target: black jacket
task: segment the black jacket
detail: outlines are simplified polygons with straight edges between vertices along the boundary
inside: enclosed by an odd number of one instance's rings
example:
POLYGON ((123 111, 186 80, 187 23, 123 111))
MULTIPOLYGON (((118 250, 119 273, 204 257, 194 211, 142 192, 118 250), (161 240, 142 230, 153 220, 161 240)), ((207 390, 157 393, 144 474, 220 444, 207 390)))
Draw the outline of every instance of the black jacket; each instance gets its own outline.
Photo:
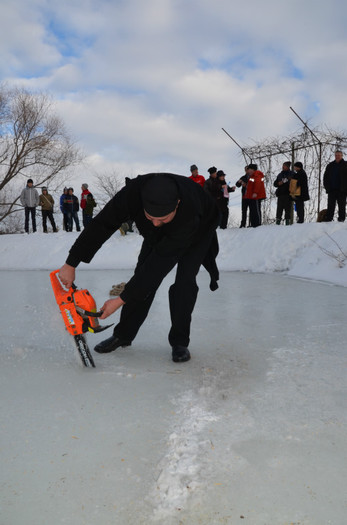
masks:
POLYGON ((347 193, 347 163, 343 158, 338 164, 335 160, 327 165, 323 178, 323 184, 327 194, 334 190, 338 190, 344 193, 347 193))
POLYGON ((131 179, 106 205, 83 231, 71 248, 66 263, 76 267, 81 261, 89 263, 105 241, 127 220, 133 220, 145 241, 152 249, 149 255, 128 283, 121 297, 125 302, 143 300, 152 292, 156 290, 162 281, 188 249, 203 240, 208 233, 214 232, 213 239, 210 249, 202 263, 210 273, 212 290, 212 280, 215 284, 219 277, 215 259, 218 253, 218 241, 215 231, 219 222, 219 211, 211 196, 193 181, 186 177, 172 174, 165 174, 175 181, 178 187, 180 201, 175 217, 171 222, 160 227, 156 227, 145 217, 142 203, 141 192, 146 181, 162 174, 148 174, 131 179))
POLYGON ((298 170, 300 171, 294 172, 294 173, 292 178, 297 180, 297 186, 301 188, 300 196, 295 197, 295 200, 299 200, 306 201, 310 199, 309 195, 308 186, 308 181, 306 172, 302 169, 298 170))
POLYGON ((290 170, 282 170, 278 175, 274 183, 274 185, 277 189, 275 193, 277 197, 285 195, 289 195, 289 181, 294 175, 294 173, 290 170), (279 182, 281 182, 282 181, 286 181, 281 185, 279 187, 279 182))

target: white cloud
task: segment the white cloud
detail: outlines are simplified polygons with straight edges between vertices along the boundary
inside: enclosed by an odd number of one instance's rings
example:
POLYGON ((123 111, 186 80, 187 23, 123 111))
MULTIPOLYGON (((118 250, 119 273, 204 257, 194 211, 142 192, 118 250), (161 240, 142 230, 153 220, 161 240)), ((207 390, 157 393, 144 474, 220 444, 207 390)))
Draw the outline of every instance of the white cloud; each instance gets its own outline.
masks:
POLYGON ((113 2, 107 0, 63 1, 58 3, 42 0, 19 0, 3 7, 0 27, 3 72, 11 83, 22 83, 32 89, 44 89, 52 92, 58 101, 58 107, 68 126, 85 149, 90 159, 99 159, 98 163, 153 169, 186 170, 192 162, 197 163, 203 173, 213 163, 228 171, 231 165, 236 171, 243 161, 239 159, 237 147, 220 131, 223 126, 242 144, 251 140, 289 133, 297 129, 299 123, 288 107, 293 106, 304 118, 313 117, 313 124, 328 122, 332 128, 343 127, 347 119, 347 111, 344 101, 347 72, 344 66, 346 51, 345 21, 347 7, 338 0, 322 5, 312 0, 283 2, 273 0, 240 2, 199 0, 186 1, 180 0, 120 0, 113 2))

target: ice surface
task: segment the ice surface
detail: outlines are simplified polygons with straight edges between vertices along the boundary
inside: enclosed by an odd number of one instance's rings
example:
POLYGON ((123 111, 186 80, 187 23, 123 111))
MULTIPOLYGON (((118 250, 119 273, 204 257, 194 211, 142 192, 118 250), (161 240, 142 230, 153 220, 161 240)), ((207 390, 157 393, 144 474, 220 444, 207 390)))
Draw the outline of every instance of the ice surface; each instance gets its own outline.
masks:
MULTIPOLYGON (((346 288, 300 280, 278 274, 269 275, 222 272, 219 291, 210 293, 206 272, 199 273, 199 295, 192 326, 191 345, 192 361, 181 364, 172 363, 167 340, 169 321, 167 293, 172 276, 168 276, 159 290, 148 318, 132 346, 107 355, 95 355, 96 369, 81 368, 74 354, 72 338, 65 331, 50 286, 48 271, 0 271, 2 310, 0 319, 1 345, 0 392, 1 401, 0 469, 0 524, 5 525, 80 525, 141 524, 180 525, 216 524, 281 525, 292 523, 303 525, 343 525, 346 521, 347 505, 345 483, 347 473, 346 448, 346 288)), ((113 284, 127 280, 132 274, 130 269, 122 271, 91 270, 78 272, 77 286, 89 288, 100 306, 113 284)), ((87 337, 90 347, 108 335, 112 330, 87 337)))

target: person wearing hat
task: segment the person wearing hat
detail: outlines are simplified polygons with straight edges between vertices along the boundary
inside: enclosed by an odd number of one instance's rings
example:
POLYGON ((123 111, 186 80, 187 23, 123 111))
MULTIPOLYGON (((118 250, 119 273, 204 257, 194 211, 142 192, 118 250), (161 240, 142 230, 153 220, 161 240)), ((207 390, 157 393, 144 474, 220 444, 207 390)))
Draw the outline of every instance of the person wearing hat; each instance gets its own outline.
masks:
POLYGON ((49 219, 53 229, 53 232, 57 232, 57 230, 53 214, 54 199, 48 192, 47 187, 43 186, 41 192, 42 192, 39 198, 39 205, 41 206, 42 216, 42 220, 43 232, 47 234, 47 218, 49 219))
POLYGON ((25 214, 25 232, 29 234, 29 217, 31 216, 33 232, 36 232, 36 208, 39 204, 39 195, 37 190, 33 186, 33 179, 28 179, 26 187, 22 191, 20 197, 21 204, 24 206, 25 214))
POLYGON ((172 349, 172 358, 174 362, 189 361, 190 324, 198 292, 196 276, 202 264, 210 273, 210 287, 212 291, 218 289, 219 274, 215 259, 218 253, 218 242, 216 232, 219 221, 219 212, 215 203, 207 192, 184 176, 166 173, 153 173, 132 178, 106 205, 81 234, 71 248, 65 263, 60 270, 59 275, 63 285, 70 287, 75 278, 75 269, 81 261, 89 263, 95 254, 112 234, 117 231, 125 220, 133 220, 144 239, 133 276, 117 298, 106 301, 101 309, 103 313, 100 319, 104 319, 122 307, 120 321, 114 329, 113 336, 96 345, 95 351, 99 353, 107 353, 132 343, 147 315, 157 290, 165 276, 177 265, 175 281, 169 290, 169 300, 171 319, 171 327, 168 338, 172 349))
POLYGON ((204 177, 198 173, 198 167, 194 164, 190 166, 191 176, 188 178, 190 179, 197 183, 202 187, 204 187, 205 181, 205 177, 204 177))

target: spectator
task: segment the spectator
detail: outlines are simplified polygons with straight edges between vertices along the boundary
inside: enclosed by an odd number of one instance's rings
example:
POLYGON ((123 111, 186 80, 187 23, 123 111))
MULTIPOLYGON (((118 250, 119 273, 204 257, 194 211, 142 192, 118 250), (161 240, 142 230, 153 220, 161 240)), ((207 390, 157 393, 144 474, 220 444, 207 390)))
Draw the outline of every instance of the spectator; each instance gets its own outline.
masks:
POLYGON ((223 197, 216 201, 221 214, 220 229, 226 229, 228 224, 229 212, 229 193, 235 191, 235 186, 231 187, 225 182, 225 173, 220 169, 217 173, 217 178, 221 186, 221 191, 223 197))
POLYGON ((304 207, 304 202, 309 200, 308 182, 307 175, 305 171, 301 162, 295 162, 294 167, 294 173, 292 178, 290 182, 290 194, 295 203, 295 205, 297 216, 297 223, 304 223, 305 212, 304 207))
POLYGON ((72 232, 73 224, 73 204, 74 204, 72 192, 72 188, 69 188, 67 194, 64 196, 63 201, 63 209, 64 217, 66 217, 66 232, 72 232))
POLYGON ((69 231, 67 229, 67 216, 64 212, 64 201, 65 199, 68 195, 68 188, 64 186, 63 193, 60 198, 60 208, 61 212, 63 215, 63 228, 65 231, 69 231))
POLYGON ((53 229, 53 232, 57 232, 57 230, 53 214, 54 198, 47 192, 47 187, 43 186, 41 191, 43 191, 39 197, 39 205, 41 206, 42 214, 42 220, 43 232, 47 234, 47 217, 50 222, 53 229))
POLYGON ((36 208, 39 204, 39 195, 37 190, 33 186, 33 179, 28 179, 26 187, 22 191, 20 197, 21 204, 24 206, 25 214, 25 232, 29 234, 29 218, 31 214, 32 226, 33 232, 36 232, 36 208))
POLYGON ((190 179, 197 183, 202 187, 204 187, 205 182, 205 178, 201 175, 199 175, 197 166, 195 165, 193 165, 190 167, 191 175, 189 178, 190 179))
POLYGON ((277 188, 275 193, 277 197, 276 224, 281 225, 283 210, 285 214, 285 221, 286 225, 290 225, 292 218, 292 200, 289 192, 289 188, 290 180, 295 174, 290 170, 291 162, 287 162, 283 163, 282 167, 282 171, 278 174, 276 179, 273 185, 277 188))
POLYGON ((215 201, 221 199, 221 183, 217 177, 217 168, 213 166, 208 169, 209 174, 210 174, 209 178, 205 181, 204 188, 204 190, 208 192, 212 197, 215 201))
POLYGON ((247 219, 247 211, 249 207, 249 201, 245 197, 246 190, 249 177, 248 172, 247 174, 248 166, 245 166, 245 175, 242 176, 236 183, 236 187, 241 187, 241 196, 242 194, 241 203, 241 221, 240 228, 242 228, 246 227, 247 219))
POLYGON ((81 199, 80 204, 82 211, 83 224, 84 228, 90 223, 93 217, 93 212, 96 205, 95 201, 92 194, 88 189, 88 184, 84 183, 81 188, 82 190, 81 199))
POLYGON ((328 197, 326 221, 329 222, 333 220, 335 211, 336 202, 338 206, 338 222, 344 222, 346 217, 346 206, 347 184, 347 163, 343 158, 343 154, 339 149, 335 153, 335 160, 329 163, 326 168, 323 178, 323 184, 328 197))
POLYGON ((78 214, 79 208, 79 202, 78 198, 73 194, 74 190, 71 186, 69 189, 69 195, 72 196, 73 202, 73 206, 71 218, 71 231, 73 231, 73 222, 74 220, 76 227, 76 229, 79 233, 80 229, 80 226, 78 214))
POLYGON ((249 175, 249 179, 247 185, 245 196, 246 199, 249 199, 250 217, 252 227, 257 227, 261 225, 261 201, 266 198, 265 186, 264 181, 264 174, 258 169, 256 164, 250 164, 247 169, 247 174, 249 175))

